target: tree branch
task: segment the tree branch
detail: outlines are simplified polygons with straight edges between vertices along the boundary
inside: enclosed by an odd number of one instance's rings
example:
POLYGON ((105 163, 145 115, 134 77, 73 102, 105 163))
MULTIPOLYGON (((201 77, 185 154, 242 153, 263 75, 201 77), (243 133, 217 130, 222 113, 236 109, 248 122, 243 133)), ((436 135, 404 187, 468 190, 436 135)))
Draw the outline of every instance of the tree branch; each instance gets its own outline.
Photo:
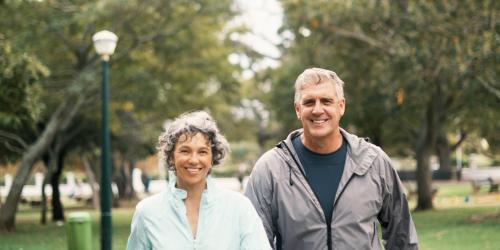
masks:
POLYGON ((0 137, 1 137, 15 141, 20 145, 21 145, 23 150, 25 150, 27 147, 28 149, 28 144, 19 136, 13 133, 8 132, 6 131, 0 130, 0 137))
POLYGON ((467 137, 467 133, 463 131, 460 131, 460 137, 458 141, 453 145, 450 146, 450 151, 452 152, 456 150, 466 138, 467 137))
POLYGON ((486 88, 489 92, 493 94, 500 100, 500 90, 496 88, 495 89, 495 85, 484 80, 483 78, 479 77, 478 76, 478 80, 484 88, 486 88))
POLYGON ((4 146, 9 150, 13 152, 17 153, 21 155, 23 154, 25 150, 22 148, 17 147, 12 145, 7 141, 4 141, 4 146))
POLYGON ((365 43, 373 47, 381 49, 386 52, 390 54, 392 54, 391 50, 389 45, 379 41, 366 35, 362 32, 358 32, 350 31, 339 27, 333 26, 329 26, 329 30, 334 33, 341 36, 354 39, 365 43))

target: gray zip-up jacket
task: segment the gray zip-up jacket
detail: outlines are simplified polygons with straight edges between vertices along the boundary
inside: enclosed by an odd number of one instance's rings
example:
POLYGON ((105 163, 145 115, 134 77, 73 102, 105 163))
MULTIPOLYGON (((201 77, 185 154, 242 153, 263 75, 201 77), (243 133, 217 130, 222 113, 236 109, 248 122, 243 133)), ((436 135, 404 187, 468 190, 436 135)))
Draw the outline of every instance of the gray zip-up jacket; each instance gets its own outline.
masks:
POLYGON ((377 220, 381 225, 385 249, 418 249, 416 230, 413 223, 401 182, 388 156, 378 147, 341 129, 342 134, 348 143, 348 150, 344 169, 335 198, 331 225, 327 225, 320 203, 306 180, 304 171, 294 149, 291 139, 301 134, 303 129, 291 133, 286 140, 267 152, 256 162, 248 183, 245 194, 251 200, 262 220, 270 243, 277 249, 295 250, 352 249, 382 249, 377 233, 377 220))

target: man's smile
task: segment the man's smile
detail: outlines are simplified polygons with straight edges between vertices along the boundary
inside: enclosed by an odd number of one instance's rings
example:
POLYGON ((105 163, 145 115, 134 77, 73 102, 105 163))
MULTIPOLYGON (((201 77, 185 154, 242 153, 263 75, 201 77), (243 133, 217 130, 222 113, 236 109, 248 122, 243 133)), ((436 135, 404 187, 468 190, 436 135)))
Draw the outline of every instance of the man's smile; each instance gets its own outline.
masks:
POLYGON ((321 124, 326 122, 327 121, 329 120, 327 119, 313 119, 310 121, 316 124, 321 124))

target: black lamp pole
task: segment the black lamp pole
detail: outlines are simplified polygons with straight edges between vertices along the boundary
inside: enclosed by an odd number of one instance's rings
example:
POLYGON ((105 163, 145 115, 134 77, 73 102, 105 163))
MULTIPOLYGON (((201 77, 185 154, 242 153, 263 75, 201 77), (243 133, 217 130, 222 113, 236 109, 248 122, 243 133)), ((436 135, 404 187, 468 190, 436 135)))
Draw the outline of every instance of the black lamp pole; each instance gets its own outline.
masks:
POLYGON ((112 199, 110 171, 110 141, 108 117, 108 106, 109 88, 108 86, 109 56, 103 56, 102 63, 102 74, 103 78, 102 85, 102 140, 101 163, 102 168, 101 177, 101 250, 111 250, 112 243, 111 238, 112 233, 111 208, 111 199, 112 199))

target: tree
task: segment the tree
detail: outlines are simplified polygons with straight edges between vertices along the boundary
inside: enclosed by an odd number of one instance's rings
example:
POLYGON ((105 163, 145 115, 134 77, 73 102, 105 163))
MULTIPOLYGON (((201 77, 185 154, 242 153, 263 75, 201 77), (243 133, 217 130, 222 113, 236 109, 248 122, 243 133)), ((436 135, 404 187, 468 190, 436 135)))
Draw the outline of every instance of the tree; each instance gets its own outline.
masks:
POLYGON ((494 111, 498 102, 480 81, 491 83, 496 73, 494 48, 498 46, 498 34, 495 30, 494 12, 499 7, 492 1, 475 2, 471 1, 438 2, 418 1, 329 1, 283 1, 285 16, 282 32, 293 39, 283 42, 283 66, 277 70, 273 88, 275 95, 274 111, 282 116, 284 121, 294 121, 290 103, 283 102, 283 96, 291 97, 293 92, 292 86, 296 76, 306 67, 316 66, 334 69, 346 83, 347 111, 342 125, 361 135, 371 137, 376 144, 383 146, 386 150, 415 157, 417 161, 417 174, 418 194, 417 209, 432 209, 430 156, 435 152, 438 137, 462 130, 466 133, 481 131, 481 127, 489 127, 493 121, 485 121, 478 117, 478 113, 498 118, 498 111, 494 111), (487 125, 473 126, 481 122, 487 125))
POLYGON ((100 80, 98 58, 92 50, 91 35, 100 29, 107 28, 117 33, 120 38, 118 49, 111 62, 111 129, 113 134, 120 134, 121 126, 117 111, 124 110, 140 125, 140 130, 146 134, 158 134, 163 120, 188 109, 217 107, 224 102, 230 102, 238 83, 231 75, 237 68, 226 62, 231 49, 223 46, 222 30, 230 18, 235 14, 230 7, 230 1, 219 1, 209 0, 192 2, 178 1, 121 1, 114 0, 103 2, 74 1, 70 2, 48 1, 11 1, 2 4, 0 27, 6 38, 16 44, 15 51, 25 51, 41 59, 52 74, 41 82, 43 93, 38 103, 44 107, 41 113, 46 126, 33 141, 28 141, 12 186, 0 215, 0 229, 13 230, 15 225, 15 215, 22 188, 32 169, 33 164, 47 152, 58 135, 71 127, 75 117, 85 112, 95 113, 100 80))

